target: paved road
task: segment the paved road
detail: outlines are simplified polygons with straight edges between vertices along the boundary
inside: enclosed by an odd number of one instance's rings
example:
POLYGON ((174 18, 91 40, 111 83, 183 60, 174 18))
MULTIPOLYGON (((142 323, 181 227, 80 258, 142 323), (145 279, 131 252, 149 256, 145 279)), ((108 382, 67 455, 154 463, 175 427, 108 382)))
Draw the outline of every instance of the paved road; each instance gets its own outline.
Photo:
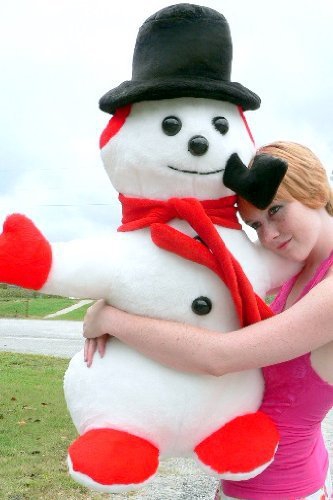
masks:
POLYGON ((83 347, 82 329, 82 322, 74 321, 45 320, 5 319, 0 319, 0 351, 11 351, 23 353, 41 354, 61 357, 70 358, 83 347))
MULTIPOLYGON (((82 335, 82 322, 49 320, 28 320, 0 319, 0 350, 27 353, 42 354, 70 358, 81 349, 83 344, 82 335)), ((171 459, 162 463, 157 476, 151 485, 137 493, 112 495, 113 500, 123 500, 127 498, 133 500, 213 500, 216 486, 216 480, 208 476, 195 466, 190 459, 171 459)), ((333 467, 333 409, 324 422, 323 426, 325 438, 330 454, 333 467)))

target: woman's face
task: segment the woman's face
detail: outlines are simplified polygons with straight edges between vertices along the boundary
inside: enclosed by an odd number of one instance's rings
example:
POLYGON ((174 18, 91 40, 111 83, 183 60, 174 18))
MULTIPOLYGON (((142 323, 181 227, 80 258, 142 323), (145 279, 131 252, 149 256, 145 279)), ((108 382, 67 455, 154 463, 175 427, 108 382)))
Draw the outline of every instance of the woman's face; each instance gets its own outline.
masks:
POLYGON ((318 210, 310 208, 295 200, 291 201, 274 200, 272 204, 265 210, 260 210, 247 203, 240 202, 239 207, 241 216, 244 222, 256 230, 259 240, 264 247, 276 253, 289 259, 301 262, 304 262, 316 245, 319 235, 321 223, 320 215, 318 210))

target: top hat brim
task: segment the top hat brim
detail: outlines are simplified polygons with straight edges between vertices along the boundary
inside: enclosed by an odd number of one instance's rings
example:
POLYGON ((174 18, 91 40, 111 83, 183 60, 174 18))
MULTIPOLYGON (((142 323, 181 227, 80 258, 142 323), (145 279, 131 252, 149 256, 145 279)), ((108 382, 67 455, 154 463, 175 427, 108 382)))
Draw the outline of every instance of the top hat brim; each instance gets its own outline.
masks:
POLYGON ((99 104, 101 110, 114 115, 116 110, 126 105, 138 102, 185 97, 191 97, 213 99, 222 101, 226 101, 239 106, 245 111, 259 109, 261 101, 260 97, 239 83, 227 81, 203 78, 182 78, 181 80, 173 77, 172 79, 163 78, 155 79, 152 81, 126 81, 108 92, 100 99, 99 104))

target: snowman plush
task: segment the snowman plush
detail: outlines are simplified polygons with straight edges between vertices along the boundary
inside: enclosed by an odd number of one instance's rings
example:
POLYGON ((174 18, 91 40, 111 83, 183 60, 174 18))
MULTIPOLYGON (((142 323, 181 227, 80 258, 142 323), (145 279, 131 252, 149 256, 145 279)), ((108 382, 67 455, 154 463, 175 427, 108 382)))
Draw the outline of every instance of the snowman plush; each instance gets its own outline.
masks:
MULTIPOLYGON (((288 262, 270 254, 250 241, 237 220, 234 193, 229 187, 240 178, 241 189, 265 206, 262 198, 274 196, 278 182, 265 182, 260 186, 245 180, 247 171, 242 169, 254 155, 254 143, 243 112, 260 106, 259 97, 240 84, 230 81, 232 46, 228 24, 223 15, 209 8, 188 4, 179 4, 163 9, 146 20, 139 32, 133 58, 133 78, 107 93, 100 101, 100 108, 113 116, 100 138, 101 151, 106 170, 123 206, 123 220, 119 230, 106 238, 50 244, 28 218, 16 214, 7 218, 0 241, 0 281, 40 290, 45 293, 105 300, 114 306, 132 313, 189 323, 224 333, 267 316, 269 312, 259 297, 280 283, 294 271, 288 262), (229 174, 228 189, 222 179, 228 164, 229 174)), ((96 356, 91 368, 87 368, 81 351, 72 359, 65 376, 65 396, 70 413, 80 435, 69 449, 68 462, 71 475, 82 484, 102 492, 118 492, 139 488, 150 480, 156 472, 160 458, 172 456, 193 456, 206 471, 221 478, 241 480, 256 476, 272 462, 278 443, 278 434, 273 422, 259 410, 265 388, 261 371, 256 369, 220 376, 184 373, 162 366, 116 340, 108 342, 104 358, 96 356)))

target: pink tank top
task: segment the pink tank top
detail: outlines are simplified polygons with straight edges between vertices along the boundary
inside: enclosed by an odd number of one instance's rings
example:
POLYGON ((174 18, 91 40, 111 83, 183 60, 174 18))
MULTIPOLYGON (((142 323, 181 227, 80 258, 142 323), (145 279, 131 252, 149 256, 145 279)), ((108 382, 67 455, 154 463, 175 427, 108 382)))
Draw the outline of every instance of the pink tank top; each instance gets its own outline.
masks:
MULTIPOLYGON (((321 379, 311 366, 310 352, 300 357, 289 361, 262 368, 265 381, 265 392, 261 410, 270 416, 275 422, 280 432, 280 443, 273 462, 263 473, 253 479, 242 481, 223 481, 223 491, 228 496, 249 500, 287 500, 308 495, 320 489, 324 483, 328 468, 328 455, 324 442, 321 430, 321 422, 333 405, 333 386, 321 379)), ((306 293, 323 279, 333 262, 333 251, 330 256, 321 263, 312 279, 308 282, 297 300, 301 299, 306 293)), ((284 284, 271 306, 272 310, 276 313, 283 311, 288 296, 297 278, 295 276, 284 284)))

